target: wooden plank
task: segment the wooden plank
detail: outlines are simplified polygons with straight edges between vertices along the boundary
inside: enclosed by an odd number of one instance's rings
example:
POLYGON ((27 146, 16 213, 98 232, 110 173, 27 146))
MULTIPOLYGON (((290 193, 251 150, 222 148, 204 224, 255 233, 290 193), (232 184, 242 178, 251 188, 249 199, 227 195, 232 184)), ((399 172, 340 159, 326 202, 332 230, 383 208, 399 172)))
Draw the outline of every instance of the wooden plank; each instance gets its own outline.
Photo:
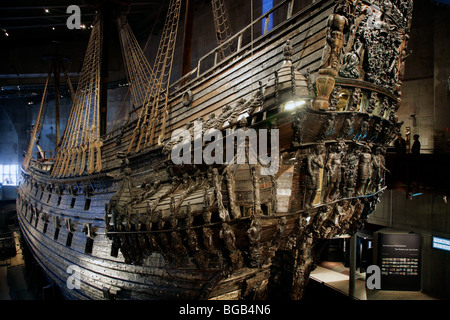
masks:
MULTIPOLYGON (((41 241, 45 241, 38 248, 44 248, 42 257, 54 262, 53 266, 67 266, 71 264, 79 265, 82 269, 82 274, 89 280, 85 282, 101 290, 102 286, 115 285, 136 290, 144 290, 149 291, 149 285, 159 287, 159 290, 164 290, 165 286, 175 294, 179 294, 179 290, 183 292, 199 288, 198 284, 190 277, 185 280, 180 279, 176 280, 178 289, 173 289, 173 282, 176 278, 172 276, 166 280, 160 277, 165 275, 161 271, 157 272, 156 278, 152 279, 148 272, 152 270, 145 267, 146 276, 142 277, 139 271, 142 267, 133 266, 121 264, 125 269, 119 272, 109 268, 110 263, 104 264, 105 269, 91 269, 93 260, 98 260, 97 258, 91 257, 87 259, 83 259, 79 254, 74 255, 68 247, 60 246, 58 250, 45 250, 49 245, 53 246, 52 241, 48 241, 46 237, 41 237, 41 241), (80 258, 86 262, 92 262, 79 264, 80 258), (119 273, 126 271, 127 275, 119 273)), ((59 274, 59 279, 64 281, 68 276, 64 268, 53 268, 53 274, 59 274)), ((203 281, 204 277, 200 277, 199 281, 203 281)), ((27 228, 27 233, 33 229, 27 228)), ((101 258, 102 263, 106 262, 101 258)), ((28 238, 32 235, 27 234, 28 238)))
MULTIPOLYGON (((239 99, 247 97, 252 91, 247 88, 249 88, 260 80, 265 80, 266 83, 268 79, 274 72, 279 69, 279 65, 282 61, 280 54, 265 62, 271 67, 266 67, 263 72, 254 72, 251 70, 246 70, 245 73, 248 77, 241 76, 236 79, 231 79, 225 78, 224 81, 228 81, 220 89, 218 88, 201 98, 194 98, 192 110, 180 110, 181 114, 178 116, 176 111, 171 113, 172 116, 168 122, 171 126, 171 130, 183 127, 189 122, 195 120, 199 117, 220 110, 222 106, 233 103, 239 99), (240 88, 240 90, 236 92, 236 88, 240 88), (209 106, 204 106, 207 102, 209 106)), ((305 54, 307 55, 313 52, 322 50, 325 37, 324 39, 324 33, 319 35, 321 36, 320 41, 305 49, 305 54)), ((257 90, 258 86, 254 85, 254 90, 257 90)), ((279 48, 281 54, 282 47, 279 48)), ((257 66, 255 68, 257 71, 257 66)))
MULTIPOLYGON (((191 114, 191 116, 188 120, 184 120, 187 121, 191 121, 196 119, 197 118, 197 114, 201 116, 206 114, 209 112, 207 111, 202 111, 200 115, 199 112, 198 108, 194 108, 189 112, 187 114, 191 114), (192 117, 195 117, 195 119, 193 118, 192 117)), ((175 121, 178 123, 178 127, 185 125, 186 122, 180 123, 179 119, 171 118, 175 120, 173 120, 169 119, 168 123, 171 123, 171 121, 175 121)), ((230 83, 229 79, 227 79, 226 75, 220 74, 225 78, 221 81, 224 83, 230 83)), ((173 117, 176 117, 177 109, 172 107, 172 113, 173 117)), ((217 89, 211 88, 210 89, 211 86, 206 85, 206 88, 209 88, 210 93, 214 93, 214 90, 218 90, 217 89)), ((314 35, 309 40, 309 42, 313 42, 314 37, 318 37, 321 35, 317 35, 313 32, 314 35)), ((181 112, 186 116, 186 112, 185 112, 182 107, 179 112, 181 112)), ((214 84, 215 87, 219 86, 220 88, 221 83, 219 82, 214 84)), ((323 17, 320 18, 324 19, 328 16, 326 14, 322 13, 323 17)), ((200 91, 196 92, 194 88, 194 96, 198 95, 200 91)), ((229 98, 227 102, 230 102, 234 100, 239 98, 232 99, 229 98)), ((324 25, 320 25, 323 30, 321 31, 323 34, 324 30, 324 25)), ((236 74, 236 70, 231 70, 232 74, 236 74)), ((214 82, 215 78, 211 78, 213 79, 208 81, 210 81, 214 82)), ((278 51, 281 52, 282 48, 278 48, 278 51)), ((124 141, 126 145, 127 140, 125 138, 124 141)), ((248 64, 253 62, 247 61, 247 65, 248 64)), ((159 128, 157 128, 156 132, 159 132, 159 128)), ((216 105, 215 110, 219 109, 216 105)), ((261 61, 266 60, 262 58, 261 58, 261 61)), ((255 64, 259 63, 263 63, 259 61, 255 64)), ((177 105, 181 105, 178 101, 177 105)), ((195 100, 194 102, 194 106, 196 104, 195 100)), ((324 24, 323 19, 321 22, 324 24)), ((172 130, 177 128, 173 127, 172 130)), ((279 47, 282 44, 278 44, 279 47)), ((204 93, 202 94, 208 94, 206 93, 208 92, 204 93)), ((199 100, 200 102, 201 104, 201 100, 199 100)), ((170 131, 171 130, 169 130, 168 135, 170 131)), ((205 99, 208 98, 207 96, 205 99)), ((211 112, 211 110, 208 111, 211 112)))

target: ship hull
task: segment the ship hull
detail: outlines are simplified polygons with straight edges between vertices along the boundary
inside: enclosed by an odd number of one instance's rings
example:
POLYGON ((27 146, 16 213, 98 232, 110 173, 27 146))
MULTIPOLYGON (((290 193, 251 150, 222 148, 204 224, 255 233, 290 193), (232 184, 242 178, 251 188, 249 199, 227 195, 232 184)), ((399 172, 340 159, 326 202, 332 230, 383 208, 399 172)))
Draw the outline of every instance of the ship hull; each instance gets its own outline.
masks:
MULTIPOLYGON (((224 229, 217 200, 214 178, 208 177, 209 169, 202 170, 186 164, 180 168, 173 164, 161 150, 131 158, 126 166, 132 174, 110 177, 106 174, 64 179, 51 179, 45 171, 34 170, 33 174, 26 175, 18 193, 19 222, 25 239, 37 260, 51 280, 59 286, 67 299, 226 299, 255 298, 260 299, 292 295, 292 280, 300 262, 294 257, 307 250, 301 244, 308 243, 308 255, 301 263, 308 264, 308 270, 313 268, 313 257, 319 252, 322 241, 340 234, 352 233, 373 209, 383 191, 382 184, 357 192, 356 187, 334 197, 326 198, 327 180, 322 172, 322 188, 311 207, 307 207, 306 193, 308 176, 305 165, 309 154, 315 153, 317 136, 325 134, 327 113, 306 109, 293 117, 291 113, 279 112, 273 115, 278 119, 282 160, 274 178, 259 176, 256 188, 254 173, 249 164, 227 166, 232 175, 222 174, 220 193, 223 205, 229 216, 226 220, 236 238, 230 245, 222 235, 224 229), (295 137, 294 125, 298 116, 305 122, 302 138, 295 137), (158 181, 162 186, 155 192, 144 188, 143 184, 158 181), (255 243, 249 233, 254 223, 258 225, 255 243), (79 274, 80 288, 70 288, 70 284, 79 274), (206 229, 210 230, 212 245, 206 244, 206 229), (194 217, 195 223, 191 224, 185 219, 188 214, 194 217), (171 219, 171 213, 177 213, 175 227, 171 219), (205 208, 212 213, 206 221, 205 208), (119 213, 125 210, 133 214, 124 216, 119 213), (191 231, 197 242, 191 244, 191 231), (310 238, 312 231, 318 236, 314 239, 310 238), (198 179, 187 178, 185 173, 198 179), (178 201, 175 207, 172 198, 178 201), (179 169, 178 175, 172 169, 179 169), (180 182, 174 188, 174 181, 180 182)), ((321 145, 325 150, 335 148, 337 136, 342 136, 343 124, 348 115, 344 112, 337 116, 337 124, 321 145)), ((356 143, 358 129, 365 115, 361 113, 357 118, 353 132, 339 143, 351 146, 372 138, 371 134, 356 143)), ((392 136, 386 136, 378 142, 383 145, 392 136)), ((256 113, 253 118, 257 119, 261 116, 256 113)))
MULTIPOLYGON (((309 277, 324 241, 343 234, 354 234, 374 208, 384 190, 385 172, 383 148, 394 139, 400 126, 395 117, 399 101, 395 86, 384 78, 373 82, 370 68, 366 78, 338 73, 336 55, 353 52, 351 45, 342 43, 345 12, 331 0, 311 5, 295 14, 288 12, 288 19, 268 34, 263 36, 202 73, 198 65, 198 77, 179 87, 172 87, 168 102, 169 113, 164 132, 158 124, 152 134, 154 139, 141 144, 144 128, 137 128, 139 109, 134 110, 128 123, 104 137, 101 148, 101 171, 91 174, 79 175, 86 163, 80 164, 76 152, 60 153, 56 163, 33 162, 23 173, 24 180, 19 187, 17 205, 20 226, 25 240, 44 271, 68 299, 259 299, 276 298, 301 299, 309 277), (212 142, 195 143, 196 127, 199 123, 215 130, 223 139, 223 146, 230 132, 263 132, 270 135, 277 134, 279 161, 273 174, 263 174, 265 165, 259 162, 205 164, 201 163, 175 163, 173 150, 178 144, 171 136, 177 129, 192 137, 192 150, 206 150, 212 142), (163 144, 153 144, 162 135, 163 144)), ((365 26, 364 13, 369 4, 357 2, 358 26, 365 26)), ((370 30, 363 33, 349 33, 348 38, 371 35, 370 30)), ((365 43, 367 52, 381 45, 365 43)))

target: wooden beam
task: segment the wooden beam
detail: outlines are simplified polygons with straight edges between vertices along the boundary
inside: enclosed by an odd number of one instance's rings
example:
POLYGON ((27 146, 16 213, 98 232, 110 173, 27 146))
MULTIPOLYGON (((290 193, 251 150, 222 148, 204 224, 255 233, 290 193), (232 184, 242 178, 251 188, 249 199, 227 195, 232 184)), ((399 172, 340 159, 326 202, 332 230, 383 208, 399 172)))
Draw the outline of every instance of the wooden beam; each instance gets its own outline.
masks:
MULTIPOLYGON (((183 48, 182 59, 182 76, 183 76, 189 73, 191 68, 192 44, 193 32, 194 5, 195 1, 193 0, 186 0, 186 8, 184 28, 183 48)), ((183 84, 189 81, 189 77, 183 80, 183 84)))
POLYGON ((100 136, 106 134, 107 130, 107 95, 109 75, 108 69, 109 67, 109 41, 111 29, 112 13, 112 8, 106 1, 102 1, 101 4, 101 58, 100 81, 100 99, 99 103, 100 113, 100 136))
POLYGON ((60 67, 62 62, 58 56, 56 56, 53 62, 54 63, 54 67, 55 89, 55 125, 56 143, 56 147, 58 147, 61 138, 60 133, 60 67))

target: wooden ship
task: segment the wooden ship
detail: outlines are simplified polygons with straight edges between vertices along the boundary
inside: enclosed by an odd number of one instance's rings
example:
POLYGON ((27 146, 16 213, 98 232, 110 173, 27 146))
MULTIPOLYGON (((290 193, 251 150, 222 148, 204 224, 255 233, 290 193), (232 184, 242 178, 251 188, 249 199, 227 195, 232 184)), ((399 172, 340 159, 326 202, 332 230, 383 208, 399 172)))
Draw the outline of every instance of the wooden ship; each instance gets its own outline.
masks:
POLYGON ((117 14, 117 23, 134 107, 126 124, 106 134, 102 120, 102 16, 94 23, 77 89, 73 94, 73 108, 54 158, 32 158, 43 115, 39 113, 22 169, 23 180, 18 188, 17 211, 23 237, 48 277, 68 299, 301 299, 323 242, 338 235, 354 234, 375 207, 385 188, 384 148, 396 137, 401 125, 396 116, 401 100, 401 87, 412 9, 412 0, 366 0, 320 1, 301 7, 301 1, 287 0, 281 1, 240 31, 232 34, 222 0, 212 0, 219 46, 199 60, 195 68, 176 81, 170 80, 181 0, 171 0, 157 56, 153 67, 146 59, 123 14, 117 14), (273 160, 279 155, 276 173, 262 174, 268 162, 244 163, 218 161, 210 165, 200 161, 176 164, 173 157, 178 140, 172 138, 174 132, 189 132, 192 150, 205 150, 214 142, 202 140, 195 146, 197 124, 202 124, 200 134, 212 129, 222 134, 222 140, 237 130, 257 130, 279 138, 265 146, 273 160), (245 43, 246 35, 271 14, 282 17, 278 25, 245 43), (71 289, 67 283, 74 265, 79 271, 79 286, 71 289), (277 143, 278 151, 270 148, 277 143))

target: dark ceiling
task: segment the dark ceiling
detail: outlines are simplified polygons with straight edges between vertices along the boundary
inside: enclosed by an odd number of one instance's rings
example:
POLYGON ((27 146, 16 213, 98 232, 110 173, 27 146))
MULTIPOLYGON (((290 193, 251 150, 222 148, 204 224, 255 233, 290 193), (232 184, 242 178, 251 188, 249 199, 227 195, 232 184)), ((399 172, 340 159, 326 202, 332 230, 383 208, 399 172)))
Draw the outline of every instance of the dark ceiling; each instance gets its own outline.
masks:
MULTIPOLYGON (((37 44, 51 43, 53 41, 76 41, 89 38, 89 26, 92 24, 101 1, 89 0, 43 0, 39 1, 9 0, 2 0, 0 8, 0 27, 1 31, 0 40, 2 47, 7 46, 29 46, 37 44), (81 23, 86 27, 79 30, 71 30, 67 28, 66 22, 70 15, 66 10, 71 5, 78 5, 81 10, 81 23)), ((155 18, 161 6, 164 7, 167 1, 144 0, 132 1, 125 1, 105 0, 102 2, 115 7, 120 7, 121 10, 127 11, 127 17, 136 34, 138 37, 147 36, 155 22, 155 18)))
MULTIPOLYGON (((102 3, 119 11, 127 11, 127 18, 137 38, 141 43, 145 43, 152 32, 158 34, 162 28, 169 1, 145 0, 128 1, 124 0, 43 0, 38 1, 22 0, 2 0, 0 4, 0 59, 0 84, 1 88, 0 99, 26 96, 27 89, 30 93, 42 88, 51 65, 45 58, 55 54, 63 56, 69 61, 66 66, 71 77, 75 83, 82 63, 90 33, 90 27, 102 3), (84 28, 70 30, 66 25, 66 21, 72 14, 66 12, 69 5, 78 5, 81 10, 81 23, 84 28)), ((115 26, 111 30, 110 77, 112 81, 119 81, 124 79, 125 75, 123 68, 117 32, 115 26)))

